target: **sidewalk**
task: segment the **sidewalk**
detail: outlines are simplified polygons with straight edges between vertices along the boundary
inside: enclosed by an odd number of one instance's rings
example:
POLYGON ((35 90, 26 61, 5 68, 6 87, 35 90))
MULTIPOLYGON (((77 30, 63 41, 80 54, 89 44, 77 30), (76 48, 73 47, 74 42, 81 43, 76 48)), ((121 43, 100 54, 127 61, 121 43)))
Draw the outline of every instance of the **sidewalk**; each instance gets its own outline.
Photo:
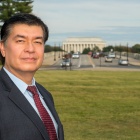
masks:
MULTIPOLYGON (((129 57, 128 58, 129 64, 132 65, 136 66, 140 66, 140 60, 129 57)), ((126 56, 121 56, 122 58, 126 59, 126 56)), ((119 59, 119 56, 116 57, 119 59)))
POLYGON ((128 58, 129 62, 130 65, 139 66, 140 66, 140 60, 139 60, 132 58, 128 58))

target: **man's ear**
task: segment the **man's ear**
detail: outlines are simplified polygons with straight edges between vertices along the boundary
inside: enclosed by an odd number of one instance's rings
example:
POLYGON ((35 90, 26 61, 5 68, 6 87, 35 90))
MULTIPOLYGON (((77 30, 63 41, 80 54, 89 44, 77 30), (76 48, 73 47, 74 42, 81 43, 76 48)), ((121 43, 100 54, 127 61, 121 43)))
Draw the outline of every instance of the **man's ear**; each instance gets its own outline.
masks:
POLYGON ((5 57, 5 49, 4 44, 1 40, 0 45, 0 51, 3 57, 5 57))

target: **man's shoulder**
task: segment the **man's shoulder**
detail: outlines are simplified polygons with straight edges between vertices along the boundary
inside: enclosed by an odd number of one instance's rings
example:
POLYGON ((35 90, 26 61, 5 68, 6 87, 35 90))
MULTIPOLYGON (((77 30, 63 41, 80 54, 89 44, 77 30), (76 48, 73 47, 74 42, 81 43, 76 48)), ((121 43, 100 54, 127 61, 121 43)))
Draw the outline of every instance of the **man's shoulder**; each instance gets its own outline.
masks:
POLYGON ((3 68, 0 70, 0 88, 1 92, 3 88, 5 90, 8 91, 9 91, 14 87, 14 83, 13 82, 3 68))

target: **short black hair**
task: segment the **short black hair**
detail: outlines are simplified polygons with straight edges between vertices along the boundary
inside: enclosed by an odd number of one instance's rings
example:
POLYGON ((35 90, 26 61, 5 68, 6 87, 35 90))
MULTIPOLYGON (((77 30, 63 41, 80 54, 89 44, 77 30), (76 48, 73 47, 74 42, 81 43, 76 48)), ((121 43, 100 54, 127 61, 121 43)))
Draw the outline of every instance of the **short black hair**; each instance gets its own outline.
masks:
POLYGON ((4 22, 4 23, 1 29, 1 40, 6 41, 10 33, 11 28, 16 24, 21 24, 32 25, 36 25, 41 27, 43 31, 44 35, 44 41, 45 43, 48 39, 49 33, 47 25, 38 17, 32 14, 22 13, 18 14, 17 14, 13 16, 4 22))
MULTIPOLYGON (((16 14, 8 19, 8 20, 5 21, 1 28, 1 41, 3 41, 5 43, 10 33, 10 30, 11 32, 13 26, 17 24, 25 24, 30 26, 34 25, 39 26, 41 27, 43 31, 44 43, 48 40, 49 35, 49 31, 47 25, 38 17, 32 14, 24 13, 20 13, 16 14)), ((2 62, 3 65, 5 63, 5 59, 0 52, 0 58, 2 62)))

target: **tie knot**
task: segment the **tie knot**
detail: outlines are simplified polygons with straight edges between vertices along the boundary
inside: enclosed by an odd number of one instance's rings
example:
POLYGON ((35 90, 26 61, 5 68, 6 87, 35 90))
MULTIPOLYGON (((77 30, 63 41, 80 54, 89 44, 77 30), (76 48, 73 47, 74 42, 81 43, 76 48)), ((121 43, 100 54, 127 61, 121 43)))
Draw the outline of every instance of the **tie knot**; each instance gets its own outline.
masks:
POLYGON ((29 91, 33 94, 34 97, 35 94, 39 94, 37 92, 37 88, 34 86, 28 86, 27 89, 29 91))

